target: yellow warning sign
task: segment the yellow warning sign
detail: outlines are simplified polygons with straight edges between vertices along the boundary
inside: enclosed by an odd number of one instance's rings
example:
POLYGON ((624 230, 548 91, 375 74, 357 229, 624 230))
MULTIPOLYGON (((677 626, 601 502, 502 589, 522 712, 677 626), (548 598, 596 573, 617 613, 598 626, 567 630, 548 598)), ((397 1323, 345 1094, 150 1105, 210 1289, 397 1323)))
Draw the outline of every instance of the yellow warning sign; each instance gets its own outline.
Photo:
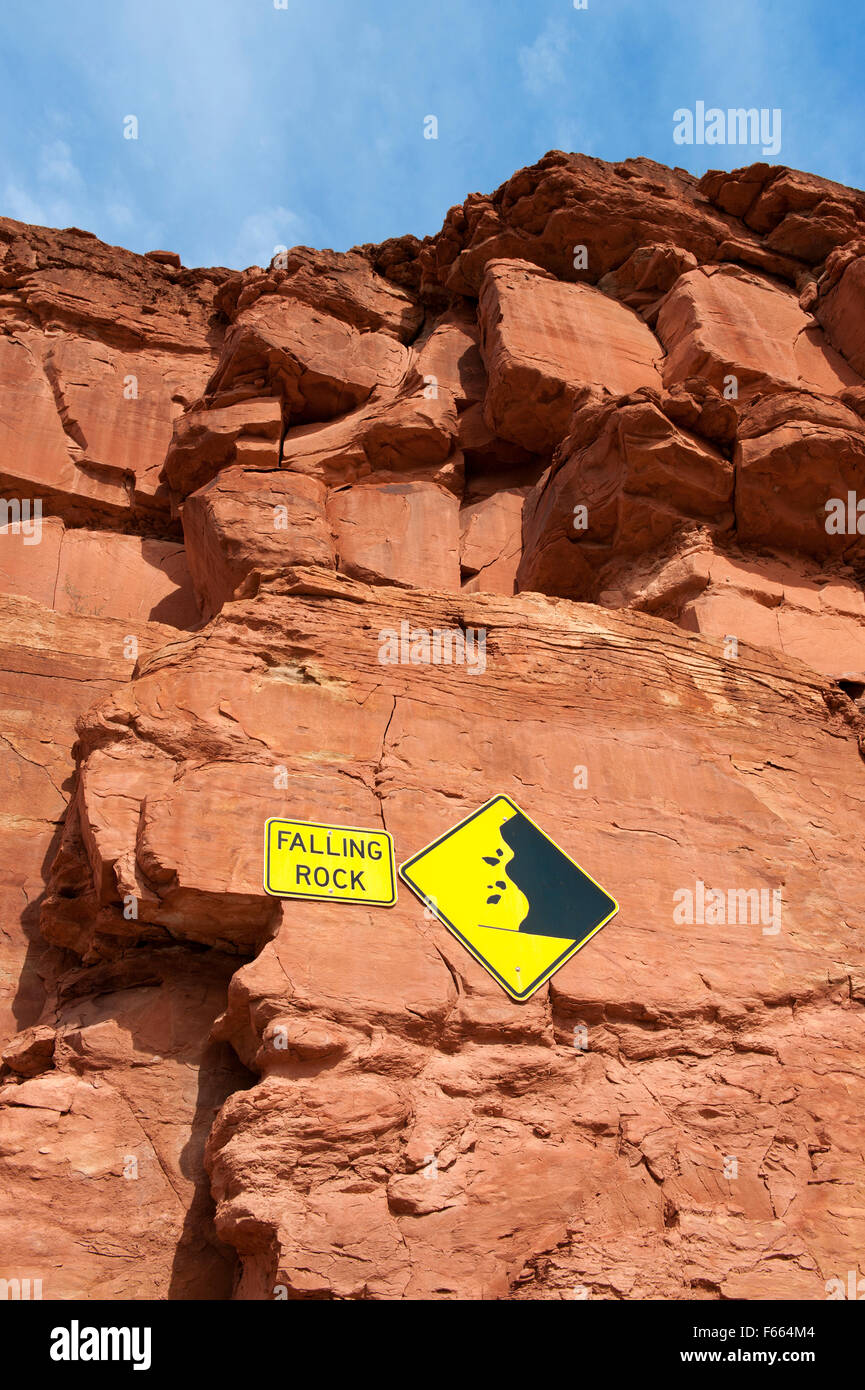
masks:
POLYGON ((265 852, 264 889, 273 896, 362 903, 390 907, 396 902, 395 862, 392 836, 387 832, 270 817, 265 824, 265 852))
POLYGON ((618 911, 618 904, 596 881, 562 851, 509 797, 498 795, 399 868, 401 878, 516 1001, 525 1001, 618 911))

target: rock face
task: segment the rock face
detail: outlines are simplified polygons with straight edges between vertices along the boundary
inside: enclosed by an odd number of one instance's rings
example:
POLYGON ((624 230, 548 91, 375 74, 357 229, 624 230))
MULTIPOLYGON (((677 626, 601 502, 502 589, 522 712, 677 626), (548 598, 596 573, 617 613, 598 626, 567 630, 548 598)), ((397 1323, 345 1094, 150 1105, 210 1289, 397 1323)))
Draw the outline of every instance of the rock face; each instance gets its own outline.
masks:
POLYGON ((739 396, 776 390, 786 385, 836 394, 844 385, 857 383, 857 376, 827 342, 823 333, 801 308, 792 290, 784 292, 764 278, 744 272, 734 265, 697 269, 681 276, 663 300, 657 319, 657 332, 667 352, 663 372, 666 386, 697 376, 722 391, 729 381, 735 381, 739 396))
POLYGON ((43 1298, 313 1299, 818 1298, 860 1264, 865 1232, 865 992, 861 807, 865 789, 865 567, 858 491, 865 486, 865 197, 820 178, 762 164, 696 179, 640 159, 615 166, 555 151, 487 197, 472 194, 425 242, 409 236, 342 254, 293 247, 267 268, 188 270, 167 250, 139 257, 79 233, 0 222, 0 748, 4 771, 0 944, 0 1184, 12 1197, 0 1219, 0 1280, 40 1280, 43 1298), (516 1004, 403 885, 394 908, 271 897, 263 888, 263 824, 270 816, 389 830, 401 863, 496 794, 507 794, 620 901, 620 913, 525 1004, 516 1004))
POLYGON ((641 386, 661 385, 654 362, 658 342, 639 317, 591 286, 564 283, 522 261, 491 261, 487 267, 479 301, 484 357, 489 375, 484 417, 491 430, 535 452, 554 447, 564 434, 579 387, 595 386, 617 397, 641 386))

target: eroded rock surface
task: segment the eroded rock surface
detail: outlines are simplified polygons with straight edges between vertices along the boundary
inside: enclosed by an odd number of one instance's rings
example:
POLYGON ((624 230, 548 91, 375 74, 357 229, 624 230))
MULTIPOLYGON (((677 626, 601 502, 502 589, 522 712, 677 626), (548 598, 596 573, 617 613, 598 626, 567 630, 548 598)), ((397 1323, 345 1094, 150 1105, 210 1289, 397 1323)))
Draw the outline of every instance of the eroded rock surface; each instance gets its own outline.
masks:
POLYGON ((865 487, 865 197, 815 176, 763 164, 697 179, 641 159, 616 165, 557 151, 450 211, 439 234, 334 252, 292 247, 266 268, 186 270, 168 250, 137 257, 85 234, 0 221, 0 751, 4 769, 0 978, 0 1279, 41 1279, 44 1299, 825 1298, 827 1281, 860 1267, 865 1231, 862 803, 865 798, 865 569, 858 492, 865 487), (271 897, 262 888, 263 826, 269 815, 389 830, 400 863, 498 792, 509 795, 620 900, 620 913, 523 1006, 515 1003, 403 885, 392 909, 271 897), (461 661, 429 658, 419 638, 478 634, 461 661))

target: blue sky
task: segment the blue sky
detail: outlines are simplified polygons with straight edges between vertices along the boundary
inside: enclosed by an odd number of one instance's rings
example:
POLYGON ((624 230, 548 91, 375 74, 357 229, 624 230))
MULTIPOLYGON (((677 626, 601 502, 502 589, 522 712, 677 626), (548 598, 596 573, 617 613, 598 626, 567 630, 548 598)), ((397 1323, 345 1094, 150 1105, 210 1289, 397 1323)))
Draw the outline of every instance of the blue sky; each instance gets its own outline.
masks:
POLYGON ((568 0, 328 0, 266 0, 2 0, 0 11, 0 214, 53 226, 77 225, 136 252, 161 247, 180 252, 185 264, 266 265, 278 244, 347 247, 412 231, 419 236, 437 231, 449 206, 473 191, 487 192, 551 148, 571 149, 613 160, 641 154, 702 173, 707 167, 736 167, 761 157, 754 147, 674 145, 673 112, 702 100, 707 106, 781 108, 783 144, 776 161, 864 187, 863 36, 847 0, 593 0, 581 11, 568 0), (138 119, 138 140, 123 139, 123 121, 130 114, 138 119), (437 116, 438 140, 424 139, 424 117, 437 116))

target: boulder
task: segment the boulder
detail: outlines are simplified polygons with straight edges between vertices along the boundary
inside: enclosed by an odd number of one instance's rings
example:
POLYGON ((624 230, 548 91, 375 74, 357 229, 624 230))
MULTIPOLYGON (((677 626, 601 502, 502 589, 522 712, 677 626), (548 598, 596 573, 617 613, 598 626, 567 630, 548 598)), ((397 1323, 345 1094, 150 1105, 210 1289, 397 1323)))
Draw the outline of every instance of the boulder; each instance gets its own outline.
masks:
POLYGON ((5 496, 40 502, 44 509, 80 523, 97 519, 121 522, 131 514, 131 491, 122 475, 106 476, 81 464, 81 445, 67 434, 44 366, 42 336, 33 332, 20 338, 0 335, 0 488, 5 496))
POLYGON ((739 642, 772 649, 808 665, 835 681, 843 681, 854 691, 865 684, 865 594, 850 572, 830 575, 800 559, 759 557, 741 550, 717 551, 702 538, 652 566, 606 577, 609 587, 600 594, 600 602, 614 607, 627 606, 672 620, 684 628, 716 639, 734 656, 739 642))
POLYGON ((463 577, 463 589, 469 592, 489 592, 510 595, 515 592, 516 578, 522 552, 522 523, 523 507, 528 487, 499 490, 464 505, 460 512, 460 564, 463 577))
POLYGON ((820 297, 816 313, 830 343, 843 355, 860 377, 865 377, 865 282, 865 257, 861 243, 854 243, 851 253, 842 253, 829 260, 825 274, 820 283, 820 297))
POLYGON ((226 334, 222 355, 208 388, 212 395, 242 388, 264 389, 281 397, 289 417, 299 422, 329 420, 367 401, 377 385, 395 388, 402 380, 409 364, 405 347, 383 332, 361 332, 348 323, 294 299, 268 293, 240 312, 226 334))
POLYGON ((66 529, 61 520, 49 516, 40 523, 38 544, 21 529, 16 533, 12 526, 0 527, 0 593, 28 597, 57 612, 84 617, 108 617, 140 623, 150 621, 185 629, 198 626, 200 616, 182 544, 101 530, 66 529))
POLYGON ((523 261, 494 261, 488 265, 479 301, 483 356, 490 381, 485 401, 485 418, 490 427, 507 439, 535 452, 553 448, 564 435, 578 390, 590 385, 617 396, 643 386, 661 386, 656 364, 662 353, 651 332, 633 312, 589 286, 563 283, 523 261))
POLYGON ((294 247, 276 253, 269 268, 254 267, 226 279, 217 291, 216 304, 231 320, 263 296, 273 294, 304 304, 325 314, 331 314, 363 332, 383 332, 405 343, 415 336, 423 321, 423 310, 412 295, 375 272, 367 259, 358 252, 339 253, 302 247, 294 247))
MULTIPOLYGON (((848 494, 860 488, 865 464, 865 423, 849 405, 815 394, 784 392, 758 401, 742 415, 735 454, 737 534, 743 543, 765 545, 810 556, 849 561, 862 557, 865 540, 856 529, 849 531, 848 494), (844 522, 841 532, 832 529, 832 501, 843 506, 844 522)), ((858 524, 854 503, 854 527, 858 524)))
POLYGON ((383 481, 431 481, 455 491, 462 490, 462 460, 457 449, 458 420, 455 398, 443 387, 434 395, 427 395, 412 381, 403 392, 387 396, 330 424, 301 426, 289 430, 283 442, 282 465, 290 470, 318 478, 330 486, 349 485, 375 476, 383 481))
POLYGON ((132 678, 138 659, 178 635, 171 627, 108 617, 89 617, 55 612, 24 595, 0 595, 0 751, 5 799, 0 900, 5 927, 0 936, 0 1034, 5 1039, 38 1021, 44 1001, 52 954, 37 928, 47 860, 53 859, 72 783, 76 720, 98 699, 132 678))
POLYGON ((254 569, 272 569, 299 564, 334 565, 333 538, 325 517, 326 487, 315 478, 285 471, 261 472, 232 467, 223 470, 210 482, 187 498, 181 511, 191 576, 207 618, 216 613, 254 569))
POLYGON ((332 489, 328 500, 327 513, 334 537, 340 572, 368 582, 386 581, 432 590, 459 590, 459 506, 455 496, 431 483, 414 481, 403 483, 369 484, 332 489))
POLYGON ((164 463, 164 477, 177 497, 182 498, 212 479, 223 468, 240 461, 238 445, 247 445, 247 451, 242 460, 249 467, 253 462, 248 449, 253 450, 254 466, 269 469, 278 469, 282 428, 282 409, 279 399, 272 397, 250 397, 224 405, 201 402, 178 419, 164 463))
POLYGON ((657 318, 656 331, 667 353, 663 366, 664 385, 668 387, 689 377, 701 377, 729 399, 746 398, 758 393, 794 387, 837 395, 847 386, 862 384, 845 360, 828 344, 822 331, 800 307, 797 296, 785 287, 732 265, 699 268, 681 276, 664 300, 657 318))
POLYGON ((550 467, 526 498, 523 520, 523 553, 517 575, 518 589, 589 598, 597 595, 604 565, 664 548, 675 537, 709 520, 719 533, 732 528, 734 473, 732 464, 715 445, 675 425, 661 409, 661 399, 647 392, 610 405, 588 405, 575 412, 572 428, 550 467))

